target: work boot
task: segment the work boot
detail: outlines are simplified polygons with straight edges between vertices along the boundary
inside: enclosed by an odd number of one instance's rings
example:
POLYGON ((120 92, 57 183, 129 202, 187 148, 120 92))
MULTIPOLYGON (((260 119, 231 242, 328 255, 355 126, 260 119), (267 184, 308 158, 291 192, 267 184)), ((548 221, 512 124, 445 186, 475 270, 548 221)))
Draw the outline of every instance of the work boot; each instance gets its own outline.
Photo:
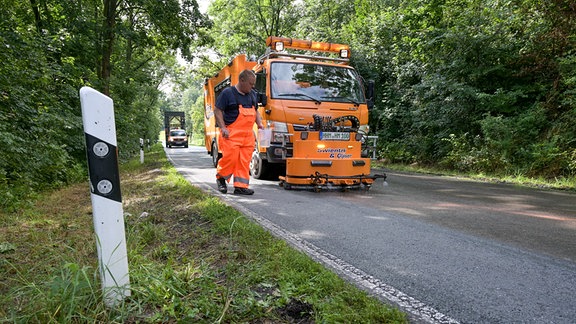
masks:
POLYGON ((243 195, 252 195, 254 194, 254 190, 246 188, 243 188, 235 187, 234 194, 243 195))
POLYGON ((218 189, 221 193, 226 194, 227 192, 227 187, 226 180, 223 178, 217 178, 217 183, 218 189))

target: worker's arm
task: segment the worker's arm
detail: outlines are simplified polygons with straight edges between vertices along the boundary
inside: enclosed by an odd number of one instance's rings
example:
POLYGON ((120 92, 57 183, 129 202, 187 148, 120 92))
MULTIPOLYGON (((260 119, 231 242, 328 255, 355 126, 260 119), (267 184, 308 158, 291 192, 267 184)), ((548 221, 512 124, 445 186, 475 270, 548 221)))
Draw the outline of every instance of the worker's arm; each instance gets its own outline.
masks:
POLYGON ((264 125, 263 125, 261 116, 259 112, 257 110, 256 113, 256 123, 259 129, 264 129, 264 125))
POLYGON ((226 138, 228 138, 229 134, 229 132, 227 128, 226 127, 223 116, 223 112, 221 109, 217 108, 214 111, 214 115, 218 126, 220 127, 221 135, 226 138))

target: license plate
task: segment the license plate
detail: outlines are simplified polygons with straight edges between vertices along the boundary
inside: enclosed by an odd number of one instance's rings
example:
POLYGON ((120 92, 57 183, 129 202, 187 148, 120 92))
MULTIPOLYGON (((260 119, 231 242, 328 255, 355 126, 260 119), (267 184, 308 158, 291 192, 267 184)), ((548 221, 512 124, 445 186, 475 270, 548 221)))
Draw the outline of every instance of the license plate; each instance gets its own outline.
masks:
POLYGON ((350 133, 346 132, 320 132, 320 139, 323 140, 331 140, 348 141, 350 138, 350 133))

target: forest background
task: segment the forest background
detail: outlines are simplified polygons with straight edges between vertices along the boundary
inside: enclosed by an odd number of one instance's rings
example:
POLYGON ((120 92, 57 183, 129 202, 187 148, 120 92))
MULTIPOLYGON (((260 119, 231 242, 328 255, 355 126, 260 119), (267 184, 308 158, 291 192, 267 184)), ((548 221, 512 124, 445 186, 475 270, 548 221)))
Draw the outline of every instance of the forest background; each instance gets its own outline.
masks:
POLYGON ((348 44, 352 47, 351 63, 365 79, 376 82, 376 104, 371 113, 371 135, 379 135, 378 158, 395 163, 416 163, 460 171, 497 175, 509 174, 556 179, 576 177, 576 2, 568 0, 213 0, 203 14, 195 0, 0 0, 0 157, 0 209, 13 209, 26 203, 41 191, 86 179, 86 156, 78 90, 87 85, 110 96, 114 101, 120 159, 125 159, 139 152, 139 138, 156 140, 162 127, 163 111, 186 111, 189 132, 196 138, 202 138, 203 100, 201 88, 205 78, 212 75, 239 53, 258 56, 264 52, 266 36, 272 35, 348 44))

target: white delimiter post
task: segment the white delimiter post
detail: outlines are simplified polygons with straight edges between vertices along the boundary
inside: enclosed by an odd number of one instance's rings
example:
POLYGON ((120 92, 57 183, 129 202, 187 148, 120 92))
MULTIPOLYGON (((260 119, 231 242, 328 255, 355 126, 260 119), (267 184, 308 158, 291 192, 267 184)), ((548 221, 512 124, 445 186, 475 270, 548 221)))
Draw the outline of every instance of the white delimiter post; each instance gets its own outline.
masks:
POLYGON ((142 138, 139 139, 140 143, 140 163, 143 164, 144 162, 144 139, 142 138))
POLYGON ((118 163, 116 134, 113 103, 112 99, 89 87, 81 87, 80 92, 83 124, 85 133, 94 227, 95 230, 100 274, 105 303, 109 306, 114 306, 131 294, 130 289, 123 209, 121 196, 118 163))

